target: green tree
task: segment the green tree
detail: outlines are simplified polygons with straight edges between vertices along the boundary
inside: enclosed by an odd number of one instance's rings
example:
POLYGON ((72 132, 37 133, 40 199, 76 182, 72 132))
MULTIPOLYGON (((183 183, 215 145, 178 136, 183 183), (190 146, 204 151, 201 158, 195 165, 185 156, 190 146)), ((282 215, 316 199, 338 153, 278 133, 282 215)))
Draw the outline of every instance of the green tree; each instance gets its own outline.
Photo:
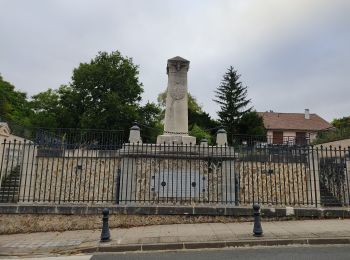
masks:
POLYGON ((138 66, 133 64, 132 59, 123 57, 119 52, 113 52, 109 54, 105 52, 100 52, 97 56, 88 63, 81 63, 73 72, 72 81, 70 85, 62 85, 59 89, 55 90, 50 89, 40 93, 32 97, 31 106, 34 112, 34 117, 33 121, 36 126, 67 128, 79 128, 124 130, 126 138, 133 122, 136 121, 151 128, 146 130, 143 126, 141 129, 146 141, 154 141, 158 132, 161 127, 160 122, 160 109, 156 104, 148 102, 145 106, 140 105, 141 95, 143 91, 142 85, 138 79, 138 66))
POLYGON ((27 126, 30 125, 30 121, 31 111, 27 99, 26 93, 16 90, 14 86, 10 83, 4 80, 0 74, 0 118, 4 120, 27 126))
POLYGON ((220 85, 215 92, 216 93, 214 101, 220 105, 220 110, 218 113, 220 123, 224 125, 230 133, 238 133, 238 124, 242 116, 247 113, 251 111, 252 107, 248 107, 250 101, 247 97, 247 87, 243 85, 240 81, 240 76, 234 68, 230 66, 227 71, 224 75, 220 85))
POLYGON ((266 130, 264 126, 263 119, 256 111, 252 111, 244 114, 240 119, 237 127, 238 131, 239 134, 248 135, 256 135, 265 136, 266 134, 266 130))
POLYGON ((143 142, 147 142, 152 143, 156 142, 156 140, 157 136, 161 134, 163 130, 163 126, 161 122, 161 108, 155 104, 153 103, 147 102, 144 106, 139 108, 139 114, 137 120, 137 122, 141 123, 141 134, 143 142))
POLYGON ((47 91, 41 92, 39 94, 32 96, 32 100, 30 102, 31 109, 33 110, 32 124, 36 126, 43 127, 49 127, 51 128, 58 127, 58 123, 59 107, 59 94, 57 90, 48 89, 47 91))
POLYGON ((203 138, 207 139, 209 144, 211 144, 213 143, 213 139, 211 134, 207 131, 206 131, 196 124, 193 124, 190 131, 190 135, 196 137, 197 143, 199 143, 203 138))
POLYGON ((78 68, 74 69, 73 73, 71 87, 75 96, 67 95, 74 99, 75 109, 74 113, 78 113, 80 116, 77 127, 88 128, 113 129, 121 129, 128 130, 133 122, 138 116, 139 103, 143 90, 142 85, 139 81, 138 76, 138 66, 134 65, 131 58, 124 57, 117 51, 111 53, 101 52, 93 59, 88 63, 81 63, 78 68))
POLYGON ((331 122, 334 127, 339 128, 350 128, 350 116, 346 117, 338 118, 335 119, 331 122))

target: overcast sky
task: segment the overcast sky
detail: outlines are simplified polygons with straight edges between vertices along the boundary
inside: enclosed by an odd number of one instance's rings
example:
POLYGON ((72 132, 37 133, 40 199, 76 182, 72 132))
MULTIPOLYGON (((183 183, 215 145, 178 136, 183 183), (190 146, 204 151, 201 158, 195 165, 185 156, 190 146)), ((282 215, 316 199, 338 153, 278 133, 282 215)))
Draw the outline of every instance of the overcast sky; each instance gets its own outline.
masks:
POLYGON ((232 64, 242 76, 243 83, 248 86, 248 94, 256 111, 303 112, 306 107, 328 120, 350 115, 350 0, 240 0, 220 1, 162 0, 126 1, 106 0, 62 0, 56 1, 40 0, 0 0, 0 72, 2 77, 30 96, 50 88, 57 88, 62 84, 67 84, 71 81, 72 71, 81 62, 88 62, 100 51, 110 51, 118 50, 125 56, 132 57, 134 62, 140 66, 140 79, 144 86, 143 101, 156 101, 157 95, 166 88, 167 81, 166 68, 167 59, 178 55, 190 60, 188 86, 190 91, 207 112, 216 117, 218 106, 213 102, 214 92, 227 68, 232 64))

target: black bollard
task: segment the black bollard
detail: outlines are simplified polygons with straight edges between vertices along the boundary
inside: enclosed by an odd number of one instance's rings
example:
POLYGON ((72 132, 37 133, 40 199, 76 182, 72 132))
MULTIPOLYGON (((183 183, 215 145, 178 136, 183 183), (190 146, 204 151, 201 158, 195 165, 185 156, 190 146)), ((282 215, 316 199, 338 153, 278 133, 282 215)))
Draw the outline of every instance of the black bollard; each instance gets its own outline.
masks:
POLYGON ((102 212, 103 214, 103 219, 102 217, 103 223, 101 235, 101 239, 100 242, 106 242, 110 241, 110 234, 108 221, 109 217, 109 210, 108 208, 104 208, 102 212))
POLYGON ((254 215, 254 225, 253 230, 254 236, 259 237, 263 236, 263 232, 261 224, 260 213, 260 205, 256 204, 253 205, 254 215))

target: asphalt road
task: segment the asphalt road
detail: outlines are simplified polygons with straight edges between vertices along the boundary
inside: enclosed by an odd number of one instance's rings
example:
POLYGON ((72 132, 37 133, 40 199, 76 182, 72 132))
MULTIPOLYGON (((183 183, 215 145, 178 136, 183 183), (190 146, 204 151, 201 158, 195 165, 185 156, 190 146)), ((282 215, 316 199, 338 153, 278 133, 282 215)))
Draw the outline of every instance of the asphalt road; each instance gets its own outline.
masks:
POLYGON ((181 259, 190 260, 212 260, 216 259, 223 260, 235 259, 254 260, 263 260, 280 259, 287 260, 291 259, 295 260, 308 260, 312 259, 323 260, 339 260, 343 259, 350 260, 350 245, 325 245, 323 246, 293 246, 283 247, 237 248, 217 250, 184 251, 170 252, 161 252, 131 253, 102 254, 98 255, 94 255, 91 259, 96 260, 110 260, 114 259, 121 260, 158 260, 156 259, 169 260, 181 259))

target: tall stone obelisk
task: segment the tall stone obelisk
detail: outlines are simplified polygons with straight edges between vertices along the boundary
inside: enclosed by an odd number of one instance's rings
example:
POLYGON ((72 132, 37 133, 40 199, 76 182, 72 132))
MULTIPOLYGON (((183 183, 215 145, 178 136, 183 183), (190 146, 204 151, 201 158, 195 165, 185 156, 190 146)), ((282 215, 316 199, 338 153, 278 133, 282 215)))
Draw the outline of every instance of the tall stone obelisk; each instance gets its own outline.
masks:
POLYGON ((187 84, 187 74, 190 62, 182 57, 176 56, 176 57, 169 59, 167 63, 167 69, 168 81, 166 101, 166 108, 164 126, 164 134, 157 137, 157 144, 164 144, 162 143, 171 144, 173 143, 178 144, 189 144, 196 145, 196 138, 188 135, 188 107, 187 84))

